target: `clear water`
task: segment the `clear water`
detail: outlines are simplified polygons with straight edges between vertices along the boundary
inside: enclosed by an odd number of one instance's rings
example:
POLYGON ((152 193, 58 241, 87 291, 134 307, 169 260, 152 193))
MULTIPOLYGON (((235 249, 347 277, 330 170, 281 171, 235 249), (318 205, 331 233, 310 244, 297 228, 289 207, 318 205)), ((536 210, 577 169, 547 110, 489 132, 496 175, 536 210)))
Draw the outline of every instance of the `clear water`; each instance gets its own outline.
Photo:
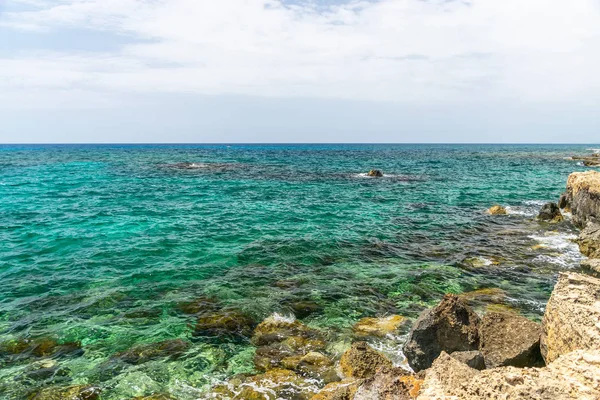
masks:
MULTIPOLYGON (((196 316, 180 312, 182 303, 209 297, 219 306, 242 311, 258 322, 274 312, 291 314, 294 302, 309 302, 316 309, 302 321, 327 332, 341 351, 348 342, 350 327, 361 317, 398 313, 412 318, 447 292, 459 293, 495 287, 505 291, 501 303, 535 319, 540 317, 558 271, 577 267, 580 255, 570 239, 575 232, 569 222, 549 227, 532 219, 543 202, 559 199, 569 173, 582 168, 566 157, 587 153, 590 146, 390 145, 76 145, 70 146, 0 146, 0 343, 50 338, 58 343, 79 342, 82 351, 58 355, 17 357, 0 352, 0 398, 19 399, 50 385, 91 384, 101 387, 103 399, 123 399, 167 391, 182 399, 201 398, 208 385, 238 373, 252 372, 253 347, 245 340, 217 341, 192 336, 196 316), (111 356, 140 344, 179 338, 190 342, 190 348, 179 358, 156 359, 142 364, 110 369, 111 356), (46 362, 62 371, 49 377, 30 376, 26 373, 46 362), (509 205, 509 216, 489 216, 483 211, 495 203, 509 205), (363 176, 374 167, 386 174, 378 179, 363 176), (196 163, 185 169, 172 165, 184 162, 196 163)), ((376 344, 401 363, 401 337, 376 344)))

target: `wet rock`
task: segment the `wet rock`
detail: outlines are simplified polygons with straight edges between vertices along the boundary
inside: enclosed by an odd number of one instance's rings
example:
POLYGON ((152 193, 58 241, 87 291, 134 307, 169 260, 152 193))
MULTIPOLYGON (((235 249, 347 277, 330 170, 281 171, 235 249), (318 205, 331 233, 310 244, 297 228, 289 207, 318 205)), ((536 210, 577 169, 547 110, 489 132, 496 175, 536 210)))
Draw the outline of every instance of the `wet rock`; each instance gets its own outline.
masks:
POLYGON ((255 326, 254 320, 240 311, 224 309, 216 311, 210 311, 199 316, 194 331, 194 336, 201 336, 213 338, 220 341, 244 339, 250 337, 255 326))
POLYGON ((410 366, 417 372, 430 367, 433 361, 438 357, 441 352, 470 351, 479 349, 479 317, 457 295, 446 295, 442 301, 437 306, 422 313, 415 323, 411 331, 407 342, 404 347, 404 352, 410 366))
POLYGON ((296 317, 300 319, 303 319, 313 314, 320 312, 322 308, 319 304, 311 301, 301 301, 297 302, 293 302, 288 305, 291 309, 296 317))
POLYGON ((480 325, 480 350, 484 358, 486 368, 493 368, 501 366, 529 367, 542 366, 543 362, 540 351, 541 325, 515 314, 495 313, 488 313, 482 319, 480 325))
POLYGON ((310 352, 303 356, 296 355, 283 359, 281 363, 286 369, 292 370, 298 373, 302 376, 320 380, 326 383, 334 382, 341 380, 335 368, 334 363, 330 358, 319 352, 310 352))
POLYGON ((506 215, 507 213, 507 211, 505 207, 499 205, 495 205, 488 209, 488 214, 493 215, 506 215))
POLYGON ((547 364, 559 357, 579 349, 600 349, 600 279, 590 276, 574 273, 561 273, 546 308, 542 325, 541 351, 547 364))
POLYGON ((374 376, 378 369, 383 367, 392 368, 392 362, 381 353, 375 350, 366 343, 364 342, 356 342, 352 344, 351 348, 342 355, 340 362, 340 368, 345 377, 360 378, 369 378, 374 376))
POLYGON ((304 339, 322 339, 322 333, 303 324, 294 318, 290 317, 285 317, 278 314, 274 314, 266 319, 257 326, 251 341, 255 346, 267 345, 276 342, 281 342, 287 339, 296 337, 304 339))
POLYGON ((589 222, 591 223, 587 223, 586 227, 581 231, 577 241, 581 253, 588 257, 593 258, 600 258, 600 224, 589 222))
POLYGON ((394 368, 386 369, 384 368, 377 372, 374 377, 367 379, 357 390, 353 400, 408 400, 417 398, 423 381, 414 375, 401 368, 394 368))
POLYGON ((364 380, 360 379, 352 378, 348 378, 339 382, 331 383, 327 385, 316 394, 311 400, 353 400, 357 390, 364 380))
POLYGON ((177 399, 169 394, 163 393, 159 393, 161 394, 154 394, 149 396, 141 397, 136 397, 131 400, 175 400, 177 399))
POLYGON ((28 339, 22 338, 18 338, 0 344, 0 356, 9 360, 7 361, 19 361, 31 358, 53 357, 55 358, 80 356, 84 353, 79 342, 58 343, 55 339, 49 338, 28 339))
POLYGON ((54 360, 50 359, 46 359, 30 365, 20 374, 16 377, 16 380, 23 381, 34 381, 38 382, 43 381, 50 381, 53 383, 59 383, 66 380, 69 374, 69 369, 61 366, 54 360))
POLYGON ((478 370, 482 370, 486 368, 484 358, 481 353, 482 352, 476 351, 462 351, 460 352, 453 352, 450 356, 455 359, 467 365, 471 368, 478 370))
POLYGON ((396 333, 402 324, 406 322, 406 318, 399 315, 391 315, 391 316, 379 318, 364 318, 357 322, 353 327, 354 334, 358 337, 384 337, 390 334, 396 333))
POLYGON ((192 315, 199 314, 203 312, 215 312, 218 308, 218 303, 216 299, 209 297, 205 297, 203 296, 191 301, 187 301, 181 302, 176 305, 176 309, 181 312, 185 314, 192 315))
POLYGON ((560 211, 559 206, 555 203, 550 202, 545 204, 540 211, 537 218, 541 221, 543 221, 555 223, 563 221, 563 217, 560 211))
POLYGON ((460 299, 470 306, 480 305, 485 304, 503 304, 506 298, 506 292, 499 288, 482 288, 472 291, 463 293, 459 295, 460 299))
POLYGON ((597 399, 600 395, 600 350, 588 353, 577 351, 563 356, 545 368, 526 368, 504 367, 481 371, 473 369, 443 353, 439 357, 428 371, 418 399, 424 400, 457 398, 463 400, 477 400, 481 399, 500 400, 512 400, 523 399, 536 400, 597 399))
POLYGON ((597 259, 587 259, 582 261, 581 264, 582 269, 589 274, 594 276, 598 278, 600 278, 600 258, 595 258, 597 259))
POLYGON ((588 221, 595 222, 600 222, 600 172, 592 171, 577 172, 570 175, 567 182, 566 200, 565 201, 571 209, 573 217, 573 221, 578 227, 583 228, 588 221))
POLYGON ((565 193, 563 193, 560 197, 558 203, 559 208, 568 210, 570 213, 570 207, 568 197, 569 196, 565 193))
POLYGON ((87 385, 73 385, 75 386, 61 387, 52 387, 43 389, 40 391, 29 396, 28 400, 96 400, 100 398, 100 390, 95 387, 87 385))
POLYGON ((368 176, 373 177, 383 177, 383 175, 382 171, 374 169, 368 172, 368 176))
POLYGON ((113 360, 119 360, 129 364, 139 365, 149 361, 164 358, 168 358, 174 360, 179 358, 189 349, 191 345, 189 342, 179 339, 169 340, 160 342, 137 346, 124 352, 118 353, 111 358, 113 360))

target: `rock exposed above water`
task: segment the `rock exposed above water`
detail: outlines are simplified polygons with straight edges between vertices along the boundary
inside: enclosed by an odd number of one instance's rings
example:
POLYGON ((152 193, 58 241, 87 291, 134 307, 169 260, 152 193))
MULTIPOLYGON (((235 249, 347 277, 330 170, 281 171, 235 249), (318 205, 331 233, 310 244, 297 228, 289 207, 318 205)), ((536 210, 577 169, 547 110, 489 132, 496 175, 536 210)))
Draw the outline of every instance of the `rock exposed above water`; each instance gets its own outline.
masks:
POLYGON ((600 172, 591 171, 585 172, 577 172, 570 175, 567 182, 567 190, 564 197, 560 201, 564 208, 570 208, 573 216, 573 221, 578 227, 583 228, 588 221, 594 222, 600 222, 600 172))
POLYGON ((357 342, 352 345, 351 349, 344 353, 340 361, 340 368, 345 377, 360 378, 368 378, 373 377, 380 368, 392 368, 392 362, 381 353, 375 350, 365 342, 357 342))
POLYGON ((472 368, 479 370, 485 369, 485 362, 483 357, 480 351, 462 351, 460 352, 455 352, 450 354, 451 357, 467 365, 472 368))
POLYGON ((367 336, 384 337, 390 334, 396 333, 399 328, 407 319, 399 315, 393 315, 388 317, 376 318, 363 318, 354 325, 353 329, 355 336, 360 337, 369 337, 367 336))
POLYGON ((507 213, 507 211, 505 207, 499 205, 495 205, 488 209, 488 214, 493 215, 506 215, 507 213))
POLYGON ((577 241, 581 253, 588 257, 593 258, 600 258, 600 224, 591 222, 588 222, 585 228, 581 231, 577 241))
POLYGON ((446 295, 440 304, 434 308, 424 311, 416 321, 411 331, 407 342, 404 347, 404 352, 410 366, 417 372, 430 367, 433 361, 438 357, 441 352, 470 351, 479 349, 479 317, 456 295, 446 295))
POLYGON ((544 205, 540 211, 538 215, 538 219, 542 221, 551 222, 555 223, 563 221, 563 217, 560 210, 559 206, 555 203, 549 202, 544 205))
POLYGON ((372 170, 370 170, 367 175, 371 177, 383 177, 383 175, 382 171, 374 169, 372 170))
POLYGON ((598 278, 600 278, 600 258, 595 258, 597 259, 587 259, 582 261, 581 264, 582 269, 589 274, 594 276, 598 278))
POLYGON ((355 378, 348 378, 338 382, 330 383, 320 390, 318 394, 311 398, 311 400, 353 400, 356 392, 364 380, 355 378))
POLYGON ((485 361, 485 367, 492 368, 503 366, 528 367, 543 365, 540 348, 541 325, 533 322, 524 317, 514 314, 492 312, 487 314, 482 318, 480 326, 480 349, 485 361))
POLYGON ((600 279, 589 276, 573 273, 562 273, 559 278, 546 307, 543 323, 543 329, 541 343, 541 349, 546 363, 550 363, 559 357, 579 349, 600 349, 600 279))
POLYGON ((415 399, 419 393, 422 383, 421 379, 401 368, 381 368, 373 377, 366 380, 357 390, 353 400, 406 400, 415 399))

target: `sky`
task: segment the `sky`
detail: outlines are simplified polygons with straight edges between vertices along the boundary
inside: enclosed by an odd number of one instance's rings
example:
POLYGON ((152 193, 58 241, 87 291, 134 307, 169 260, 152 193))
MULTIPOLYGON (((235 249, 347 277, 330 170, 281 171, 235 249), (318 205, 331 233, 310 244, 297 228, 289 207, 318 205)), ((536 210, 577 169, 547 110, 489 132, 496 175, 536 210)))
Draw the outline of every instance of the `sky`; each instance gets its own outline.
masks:
POLYGON ((600 143, 600 0, 205 0, 0 0, 0 143, 143 143, 350 142, 590 143, 600 143))

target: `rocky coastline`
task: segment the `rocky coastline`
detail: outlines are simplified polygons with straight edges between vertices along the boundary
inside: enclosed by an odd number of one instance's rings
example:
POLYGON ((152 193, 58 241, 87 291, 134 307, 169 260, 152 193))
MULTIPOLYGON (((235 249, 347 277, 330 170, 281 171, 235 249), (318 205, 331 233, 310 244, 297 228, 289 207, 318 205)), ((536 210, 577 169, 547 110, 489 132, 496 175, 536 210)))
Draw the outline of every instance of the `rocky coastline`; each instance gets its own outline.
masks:
MULTIPOLYGON (((248 337, 256 349, 253 360, 257 373, 237 375, 224 382, 215 383, 201 399, 266 400, 286 399, 299 400, 512 399, 600 399, 600 252, 600 172, 589 171, 571 174, 566 190, 557 203, 544 204, 537 218, 544 223, 561 223, 567 214, 581 231, 577 241, 580 251, 588 258, 581 262, 581 270, 560 273, 540 324, 509 310, 488 309, 484 314, 477 314, 470 305, 470 294, 446 295, 438 305, 424 311, 413 323, 401 315, 390 315, 379 318, 363 318, 354 325, 351 347, 340 354, 325 333, 291 317, 274 314, 258 324, 237 310, 222 311, 208 298, 180 306, 180 312, 198 316, 193 335, 220 340, 243 340, 248 337), (398 334, 400 330, 409 332, 403 350, 408 365, 400 367, 370 343, 368 339, 398 334)), ((135 348, 116 354, 107 362, 112 367, 123 364, 136 365, 158 357, 178 358, 187 350, 189 343, 183 340, 170 340, 135 348)), ((51 387, 30 395, 31 400, 93 400, 102 398, 101 390, 89 385, 51 387)), ((80 344, 16 342, 0 346, 2 353, 39 355, 81 351, 80 344)), ((173 394, 157 393, 134 400, 175 400, 173 394)), ((34 373, 59 374, 55 366, 45 365, 34 373)), ((506 208, 496 205, 487 212, 495 216, 506 215, 506 208)), ((311 311, 310 303, 297 306, 299 313, 311 311)), ((477 295, 496 296, 491 289, 477 295)))

